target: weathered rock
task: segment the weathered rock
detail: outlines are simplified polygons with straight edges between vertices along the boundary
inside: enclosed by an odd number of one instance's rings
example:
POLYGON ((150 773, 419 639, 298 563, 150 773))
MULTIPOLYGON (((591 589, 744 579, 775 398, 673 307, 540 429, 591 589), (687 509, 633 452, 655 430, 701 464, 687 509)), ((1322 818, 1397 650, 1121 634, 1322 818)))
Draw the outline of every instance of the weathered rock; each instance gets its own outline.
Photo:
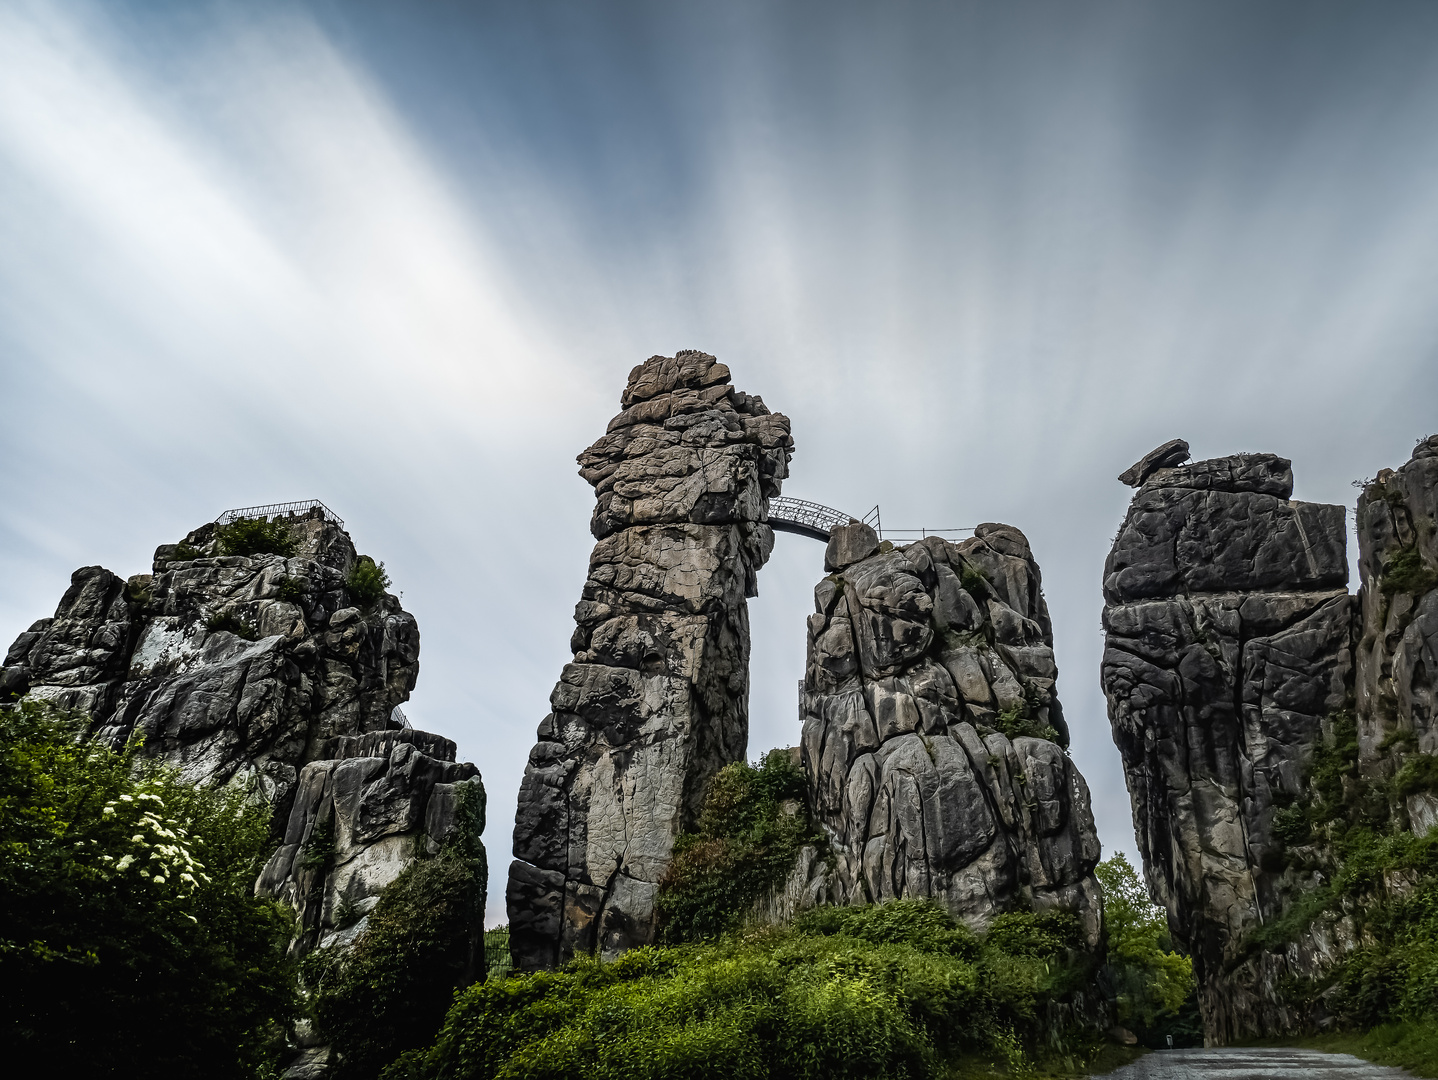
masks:
POLYGON ((823 877, 803 858, 783 891, 764 901, 779 914, 821 902, 853 904, 907 897, 932 897, 979 930, 998 913, 1023 907, 1064 908, 1081 916, 1090 944, 1097 947, 1101 931, 1101 894, 1092 873, 1100 854, 1084 780, 1062 749, 1069 739, 1056 691, 1052 636, 1037 565, 1022 533, 1008 525, 984 524, 969 541, 954 545, 936 537, 886 552, 854 544, 859 560, 828 559, 843 568, 818 584, 809 625, 802 750, 814 811, 836 858, 833 872, 823 877))
POLYGON ((295 555, 226 556, 220 552, 216 527, 211 523, 156 551, 152 573, 123 580, 99 566, 78 569, 53 618, 39 620, 13 643, 0 676, 3 689, 89 714, 95 736, 117 746, 138 737, 142 753, 173 765, 192 783, 248 783, 274 807, 274 831, 285 840, 261 875, 257 890, 290 901, 301 920, 294 947, 300 953, 335 935, 337 913, 362 915, 423 845, 432 849, 453 833, 460 786, 472 787, 471 799, 482 808, 483 792, 475 766, 456 764, 451 740, 403 728, 393 709, 408 698, 418 675, 419 633, 414 619, 387 593, 366 609, 358 606, 344 583, 358 556, 346 531, 318 509, 285 518, 298 545, 295 555), (315 828, 332 830, 320 845, 315 828))
POLYGON ((597 489, 592 529, 597 541, 575 618, 574 657, 556 685, 521 784, 507 897, 513 958, 518 969, 543 968, 597 950, 607 956, 652 939, 657 884, 670 862, 673 840, 697 817, 707 781, 724 764, 742 758, 747 746, 748 632, 746 597, 757 594, 757 574, 773 548, 766 507, 786 475, 792 446, 787 419, 730 385, 728 369, 706 354, 687 350, 672 357, 654 357, 634 369, 607 434, 579 456, 580 474, 597 489))
POLYGON ((299 543, 297 555, 226 556, 219 553, 213 524, 193 531, 182 544, 157 548, 152 574, 124 581, 98 566, 78 569, 53 618, 38 622, 16 640, 5 660, 5 684, 91 716, 99 736, 118 746, 138 732, 145 753, 165 759, 195 783, 253 779, 272 804, 285 806, 301 768, 328 738, 387 729, 394 707, 408 698, 418 674, 419 631, 413 618, 388 594, 363 617, 346 596, 345 574, 357 557, 345 530, 316 512, 292 521, 299 543))
POLYGON ((484 790, 475 765, 454 763, 455 747, 449 740, 414 730, 390 730, 359 736, 339 736, 324 748, 324 757, 304 766, 281 843, 259 877, 256 892, 282 899, 295 911, 300 925, 291 950, 299 953, 354 939, 363 928, 381 893, 419 853, 436 855, 459 828, 469 830, 476 842, 484 826, 484 790))
MULTIPOLYGON (((1361 593, 1348 595, 1343 507, 1289 501, 1293 479, 1288 461, 1266 454, 1242 455, 1154 471, 1136 494, 1104 571, 1106 650, 1101 672, 1115 741, 1121 751, 1150 892, 1168 911, 1170 929, 1193 958, 1209 1041, 1294 1033, 1312 1019, 1286 1004, 1277 989, 1284 978, 1317 976, 1357 942, 1319 923, 1280 952, 1254 948, 1253 931, 1283 915, 1298 897, 1323 883, 1323 858, 1289 861, 1274 828, 1276 810, 1304 797, 1315 748, 1334 739, 1334 725, 1349 711, 1356 712, 1362 767, 1373 776, 1390 777, 1406 752, 1438 752, 1429 684, 1438 638, 1437 550, 1438 462, 1424 442, 1408 465, 1369 484, 1359 504, 1361 593)), ((1431 797, 1421 793, 1408 801, 1413 826, 1426 828, 1431 797)))
POLYGON ((1174 439, 1152 450, 1132 466, 1119 475, 1120 482, 1132 487, 1140 487, 1156 470, 1178 466, 1189 459, 1189 443, 1181 439, 1174 439))

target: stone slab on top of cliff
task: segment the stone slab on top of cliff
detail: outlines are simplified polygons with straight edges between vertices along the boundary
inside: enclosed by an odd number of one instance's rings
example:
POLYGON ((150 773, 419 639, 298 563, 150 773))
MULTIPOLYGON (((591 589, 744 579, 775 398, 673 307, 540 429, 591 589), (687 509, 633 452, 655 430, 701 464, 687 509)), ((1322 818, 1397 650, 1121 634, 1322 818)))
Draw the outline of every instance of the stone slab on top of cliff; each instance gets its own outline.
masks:
POLYGON ((1348 580, 1344 506, 1291 501, 1293 482, 1291 462, 1273 454, 1237 455, 1155 470, 1139 485, 1104 568, 1104 595, 1109 604, 1172 595, 1280 589, 1300 590, 1344 588, 1348 580))

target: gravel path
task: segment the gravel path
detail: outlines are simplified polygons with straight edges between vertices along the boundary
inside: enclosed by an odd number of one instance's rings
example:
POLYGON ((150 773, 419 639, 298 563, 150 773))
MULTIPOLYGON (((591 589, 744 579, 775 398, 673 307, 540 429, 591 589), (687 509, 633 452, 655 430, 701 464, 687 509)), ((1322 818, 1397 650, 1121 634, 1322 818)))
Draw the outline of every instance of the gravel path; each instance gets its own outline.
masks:
POLYGON ((1373 1064, 1350 1055, 1325 1053, 1313 1050, 1282 1048, 1217 1048, 1156 1051, 1146 1055, 1133 1064, 1123 1067, 1108 1075, 1111 1080, 1413 1080, 1410 1074, 1401 1069, 1373 1064))

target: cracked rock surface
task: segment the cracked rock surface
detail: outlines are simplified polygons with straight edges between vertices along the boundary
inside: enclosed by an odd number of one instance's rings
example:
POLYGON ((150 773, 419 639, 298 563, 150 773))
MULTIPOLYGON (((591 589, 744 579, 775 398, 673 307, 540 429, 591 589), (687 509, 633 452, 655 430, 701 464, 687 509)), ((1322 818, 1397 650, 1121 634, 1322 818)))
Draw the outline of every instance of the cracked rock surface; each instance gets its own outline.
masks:
POLYGON ((1299 892, 1317 883, 1282 866, 1280 846, 1271 833, 1275 809, 1301 795, 1308 762, 1331 714, 1344 707, 1351 679, 1353 603, 1347 591, 1344 507, 1291 501, 1291 463, 1272 454, 1246 454, 1157 469, 1139 486, 1106 564, 1104 578, 1106 646, 1101 670, 1113 735, 1122 755, 1149 890, 1167 910, 1170 929, 1192 957, 1208 1037, 1219 1045, 1245 1035, 1287 1031, 1297 1021, 1276 1003, 1272 988, 1283 974, 1306 972, 1311 956, 1247 955, 1243 938, 1262 922, 1276 918, 1299 892))
POLYGON ((1101 936, 1101 895, 1092 873, 1100 854, 1086 783, 1063 750, 1069 738, 1058 699, 1051 627, 1036 564, 1023 533, 1008 525, 984 524, 970 540, 954 545, 934 536, 902 548, 882 543, 866 524, 835 528, 825 560, 830 573, 815 589, 816 613, 809 619, 801 749, 816 817, 828 836, 837 863, 824 886, 811 889, 813 902, 860 904, 902 897, 933 897, 979 931, 998 913, 1019 908, 1063 908, 1079 915, 1092 946, 1101 936))
POLYGON ((749 636, 746 597, 757 594, 757 574, 772 550, 773 534, 766 522, 768 499, 777 495, 793 448, 788 419, 731 385, 728 368, 707 354, 686 350, 673 357, 654 357, 634 369, 606 434, 579 456, 580 473, 597 491, 591 529, 597 541, 575 617, 573 660, 560 675, 525 771, 515 818, 514 855, 506 894, 515 967, 531 971, 597 951, 608 957, 652 939, 657 884, 669 865, 674 838, 697 817, 709 777, 746 752, 749 636))
POLYGON ((455 826, 455 787, 481 784, 474 765, 456 763, 451 740, 403 728, 391 715, 416 684, 420 641, 417 623, 391 594, 363 608, 346 591, 345 577, 358 558, 349 534, 317 510, 285 518, 297 543, 295 555, 223 556, 213 523, 156 550, 152 573, 124 580, 98 565, 77 570, 53 617, 39 620, 17 638, 0 669, 0 693, 44 700, 89 715, 94 735, 117 747, 137 737, 142 753, 176 767, 190 783, 248 783, 273 806, 275 831, 285 841, 265 868, 258 889, 291 902, 301 920, 295 947, 302 952, 337 932, 336 913, 364 912, 421 847, 444 842, 455 826), (316 827, 329 838, 318 845, 316 827))
MULTIPOLYGON (((1350 714, 1358 726, 1360 771, 1388 781, 1410 753, 1438 753, 1431 675, 1438 669, 1438 442, 1438 437, 1421 441, 1410 462, 1367 483, 1357 508, 1361 590, 1348 594, 1344 507, 1293 501, 1290 462, 1270 454, 1247 454, 1151 470, 1138 488, 1104 570, 1106 647, 1102 675, 1114 739, 1121 752, 1150 893, 1167 908, 1170 930, 1193 957, 1208 1040, 1218 1045, 1246 1037, 1289 1034, 1318 1019, 1284 1006, 1278 991, 1283 978, 1318 976, 1357 944, 1350 920, 1320 921, 1280 952, 1257 949, 1247 939, 1325 881, 1326 848, 1320 837, 1301 846, 1313 859, 1289 859, 1274 824, 1277 811, 1303 799, 1316 747, 1334 744, 1336 720, 1350 714)), ((1438 799, 1419 791, 1393 810, 1419 834, 1438 821, 1438 799)))

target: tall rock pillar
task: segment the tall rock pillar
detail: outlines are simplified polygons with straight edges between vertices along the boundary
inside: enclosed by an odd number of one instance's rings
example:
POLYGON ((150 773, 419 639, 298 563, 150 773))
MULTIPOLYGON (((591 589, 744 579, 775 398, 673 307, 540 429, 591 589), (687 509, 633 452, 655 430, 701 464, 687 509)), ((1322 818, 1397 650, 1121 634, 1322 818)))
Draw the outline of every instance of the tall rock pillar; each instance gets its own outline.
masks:
POLYGON ((1312 871, 1285 861, 1274 814, 1302 795, 1313 752, 1352 701, 1354 603, 1347 591, 1344 507, 1293 501, 1291 462, 1270 454, 1248 454, 1186 464, 1188 445, 1177 440, 1153 452, 1119 478, 1138 488, 1105 566, 1103 619, 1107 637, 1101 672, 1112 730, 1123 761, 1149 892, 1167 909, 1170 931, 1192 957, 1208 1041, 1222 1045, 1240 1037, 1291 1032, 1301 1022, 1273 990, 1285 976, 1313 974, 1330 945, 1306 939, 1279 953, 1251 947, 1253 931, 1281 916, 1296 896, 1319 885, 1312 871))
POLYGON ((729 369, 705 353, 683 350, 673 357, 653 357, 631 371, 619 412, 602 438, 579 456, 580 472, 597 490, 590 569, 575 616, 574 654, 550 697, 552 711, 541 722, 520 790, 507 899, 515 967, 531 971, 597 950, 610 956, 653 939, 656 892, 677 835, 697 817, 708 780, 725 764, 742 759, 746 749, 749 637, 746 597, 756 595, 757 572, 773 550, 767 500, 779 493, 792 449, 788 419, 730 385, 729 369))

